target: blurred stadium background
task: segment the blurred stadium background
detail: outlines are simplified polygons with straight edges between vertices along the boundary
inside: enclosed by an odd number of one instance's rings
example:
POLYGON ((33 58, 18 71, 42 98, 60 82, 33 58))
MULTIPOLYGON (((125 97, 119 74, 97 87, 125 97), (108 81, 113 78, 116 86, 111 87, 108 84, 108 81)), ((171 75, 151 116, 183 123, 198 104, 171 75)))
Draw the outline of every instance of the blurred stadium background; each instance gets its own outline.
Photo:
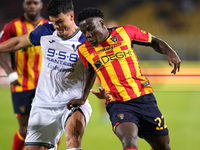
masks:
MULTIPOLYGON (((150 48, 139 46, 134 46, 134 49, 139 59, 143 74, 147 76, 152 84, 154 89, 158 104, 166 119, 170 132, 172 149, 182 150, 193 149, 198 149, 200 146, 199 140, 200 128, 200 121, 199 117, 200 111, 200 60, 200 1, 198 0, 100 0, 73 0, 76 14, 85 7, 92 6, 102 9, 105 15, 105 21, 108 26, 116 24, 119 25, 132 24, 143 30, 150 32, 153 35, 165 40, 178 54, 182 60, 180 72, 175 76, 171 75, 171 67, 168 65, 166 56, 157 53, 150 48)), ((90 149, 101 150, 103 149, 118 150, 122 149, 119 141, 112 132, 110 123, 106 122, 102 123, 100 119, 101 115, 100 101, 95 99, 91 94, 89 97, 93 108, 93 114, 84 136, 83 141, 83 149, 90 149)), ((9 84, 8 80, 0 66, 0 122, 0 150, 7 150, 11 149, 13 135, 17 128, 17 123, 13 113, 10 95, 9 84)), ((5 23, 13 19, 21 16, 23 12, 21 4, 23 0, 0 0, 0 30, 2 29, 5 23)), ((139 139, 139 149, 148 150, 151 148, 143 141, 139 139)), ((43 18, 48 18, 45 12, 48 0, 43 0, 44 6, 42 13, 43 18)), ((64 136, 63 138, 60 149, 65 149, 64 136)), ((94 88, 99 85, 97 83, 94 88)))

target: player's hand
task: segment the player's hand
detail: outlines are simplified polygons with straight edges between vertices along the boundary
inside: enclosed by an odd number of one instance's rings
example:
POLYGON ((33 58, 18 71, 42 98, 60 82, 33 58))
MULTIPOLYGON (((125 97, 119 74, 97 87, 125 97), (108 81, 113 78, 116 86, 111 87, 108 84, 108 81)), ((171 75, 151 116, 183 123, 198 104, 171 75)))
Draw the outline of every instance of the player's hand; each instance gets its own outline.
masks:
POLYGON ((179 73, 180 69, 180 67, 181 61, 177 54, 176 53, 172 53, 174 54, 168 55, 168 62, 171 67, 173 67, 173 71, 172 69, 171 73, 176 74, 177 69, 179 73))
POLYGON ((82 99, 74 99, 70 101, 66 104, 68 109, 70 110, 71 108, 80 106, 84 104, 86 102, 82 99))
POLYGON ((21 86, 21 83, 17 80, 16 80, 11 83, 11 84, 15 86, 21 86))
POLYGON ((9 73, 8 78, 10 81, 12 85, 17 86, 21 86, 21 84, 18 79, 18 76, 22 77, 22 74, 21 76, 18 72, 14 71, 11 71, 13 72, 9 73))
POLYGON ((109 92, 104 89, 106 88, 101 87, 97 88, 100 90, 97 92, 96 92, 92 89, 89 91, 92 92, 97 98, 102 99, 106 99, 110 98, 112 101, 112 96, 109 92))

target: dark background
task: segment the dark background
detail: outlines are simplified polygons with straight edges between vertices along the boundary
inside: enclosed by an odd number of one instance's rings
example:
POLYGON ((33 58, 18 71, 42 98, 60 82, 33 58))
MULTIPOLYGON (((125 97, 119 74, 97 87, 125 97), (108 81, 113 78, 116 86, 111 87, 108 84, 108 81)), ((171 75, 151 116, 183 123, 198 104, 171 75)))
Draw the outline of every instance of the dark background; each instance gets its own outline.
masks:
MULTIPOLYGON (((200 59, 200 5, 199 0, 73 0, 75 12, 75 19, 78 13, 85 7, 98 7, 104 12, 106 25, 109 27, 112 26, 130 24, 134 25, 141 29, 149 32, 153 35, 158 37, 166 41, 173 49, 177 51, 182 60, 186 60, 191 61, 200 59)), ((3 28, 4 24, 8 22, 13 19, 20 17, 23 13, 22 4, 23 0, 0 0, 0 30, 3 28)), ((148 48, 143 47, 139 46, 135 46, 135 50, 137 54, 139 59, 144 60, 163 60, 167 58, 162 55, 156 53, 148 48)), ((49 0, 43 0, 44 6, 41 14, 44 18, 49 19, 45 11, 49 0)))

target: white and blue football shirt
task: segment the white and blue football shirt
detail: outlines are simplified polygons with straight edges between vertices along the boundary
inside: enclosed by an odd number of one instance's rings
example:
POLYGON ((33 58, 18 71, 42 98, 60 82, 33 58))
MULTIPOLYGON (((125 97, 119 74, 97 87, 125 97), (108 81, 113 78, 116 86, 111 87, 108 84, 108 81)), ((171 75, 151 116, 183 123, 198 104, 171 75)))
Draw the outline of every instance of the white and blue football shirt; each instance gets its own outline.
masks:
POLYGON ((82 62, 79 57, 77 49, 79 45, 83 43, 85 40, 79 28, 74 32, 75 33, 66 39, 63 39, 57 35, 57 31, 56 31, 51 23, 45 23, 39 26, 29 34, 28 39, 31 44, 35 45, 41 45, 42 53, 43 57, 42 62, 42 66, 34 100, 33 102, 35 106, 50 107, 56 107, 65 106, 67 102, 73 99, 77 99, 82 96, 83 84, 83 67, 82 62))

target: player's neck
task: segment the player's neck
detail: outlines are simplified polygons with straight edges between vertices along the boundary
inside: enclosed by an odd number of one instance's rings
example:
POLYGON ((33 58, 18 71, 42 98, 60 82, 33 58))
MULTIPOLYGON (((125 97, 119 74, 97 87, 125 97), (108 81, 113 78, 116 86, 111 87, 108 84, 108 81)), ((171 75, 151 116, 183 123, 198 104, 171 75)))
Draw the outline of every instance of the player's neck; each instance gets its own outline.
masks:
POLYGON ((71 36, 77 31, 78 27, 75 23, 74 26, 70 29, 69 30, 67 34, 62 36, 63 37, 60 37, 65 39, 71 36))
POLYGON ((34 25, 36 25, 41 21, 42 17, 40 16, 36 16, 34 19, 30 19, 25 13, 24 16, 25 20, 29 22, 34 25))

